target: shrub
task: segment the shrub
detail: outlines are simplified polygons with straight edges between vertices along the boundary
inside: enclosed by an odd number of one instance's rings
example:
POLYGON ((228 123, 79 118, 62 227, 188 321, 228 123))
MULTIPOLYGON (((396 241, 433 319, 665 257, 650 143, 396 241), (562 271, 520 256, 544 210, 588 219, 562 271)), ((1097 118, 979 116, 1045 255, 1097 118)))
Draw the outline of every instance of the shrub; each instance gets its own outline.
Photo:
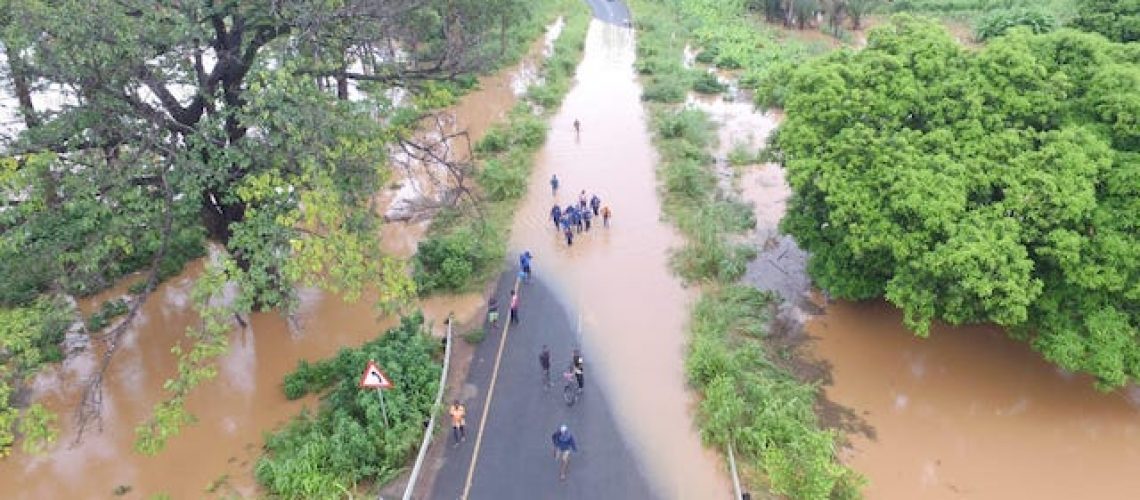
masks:
POLYGON ((111 320, 128 312, 129 308, 125 300, 120 298, 104 301, 101 305, 100 309, 89 317, 86 322, 86 327, 89 331, 93 332, 101 330, 110 324, 111 320))
POLYGON ((698 93, 707 94, 717 94, 726 90, 727 86, 721 83, 716 75, 710 72, 704 72, 695 78, 692 85, 692 89, 698 93))
POLYGON ((1001 9, 988 12, 979 19, 974 27, 975 39, 979 41, 984 41, 1002 35, 1008 30, 1016 26, 1026 26, 1034 33, 1044 33, 1052 31, 1058 27, 1059 23, 1053 15, 1036 9, 1018 8, 1012 9, 1001 9))
POLYGON ((295 398, 308 393, 324 392, 323 400, 316 413, 305 411, 284 428, 267 436, 264 455, 259 459, 255 469, 256 478, 273 495, 285 498, 325 498, 341 496, 363 481, 385 482, 401 470, 413 452, 421 436, 423 421, 431 412, 441 367, 437 358, 440 343, 424 332, 422 315, 418 314, 402 319, 400 325, 358 348, 341 350, 334 358, 310 364, 302 362, 296 371, 286 378, 288 397, 295 398), (364 367, 369 360, 376 360, 395 383, 395 388, 384 392, 387 424, 375 390, 361 390, 357 384, 364 367))
POLYGON ((684 101, 688 87, 683 78, 656 77, 649 80, 644 86, 642 94, 641 100, 664 103, 678 103, 684 101))

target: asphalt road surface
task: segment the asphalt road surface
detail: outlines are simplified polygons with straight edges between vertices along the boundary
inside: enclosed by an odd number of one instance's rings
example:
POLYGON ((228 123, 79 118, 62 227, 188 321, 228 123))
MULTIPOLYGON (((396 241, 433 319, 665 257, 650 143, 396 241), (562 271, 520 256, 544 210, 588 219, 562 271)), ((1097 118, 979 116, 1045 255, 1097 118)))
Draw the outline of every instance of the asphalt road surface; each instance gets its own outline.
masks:
MULTIPOLYGON (((519 322, 508 327, 481 440, 479 430, 492 380, 508 313, 509 293, 514 283, 514 274, 502 276, 496 292, 502 311, 499 327, 491 330, 475 351, 463 393, 469 396, 464 402, 467 407, 467 440, 453 447, 450 432, 450 418, 444 419, 447 432, 438 443, 446 447, 444 463, 438 471, 430 499, 462 499, 469 479, 468 500, 555 499, 648 499, 656 497, 618 430, 603 393, 591 382, 590 353, 585 351, 585 390, 576 404, 568 407, 563 398, 561 373, 568 367, 573 347, 577 346, 577 314, 571 314, 538 278, 520 286, 519 322), (580 450, 572 455, 567 480, 560 480, 550 437, 560 424, 568 424, 580 450), (543 343, 550 347, 552 388, 544 389, 538 359, 543 343), (472 468, 473 453, 478 442, 479 451, 472 468)), ((540 274, 542 262, 536 262, 535 272, 540 274)))
POLYGON ((590 6, 594 14, 595 18, 607 23, 624 26, 631 18, 630 12, 627 6, 621 0, 586 0, 590 6))

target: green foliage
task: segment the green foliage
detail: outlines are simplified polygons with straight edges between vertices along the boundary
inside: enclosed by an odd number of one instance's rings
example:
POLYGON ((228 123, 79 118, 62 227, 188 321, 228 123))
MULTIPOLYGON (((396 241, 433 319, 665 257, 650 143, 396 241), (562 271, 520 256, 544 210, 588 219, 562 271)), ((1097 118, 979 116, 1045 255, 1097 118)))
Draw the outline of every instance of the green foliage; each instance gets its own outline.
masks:
POLYGON ((1099 33, 1112 41, 1123 42, 1135 42, 1140 41, 1140 0, 1076 0, 1077 10, 1075 18, 1071 20, 1071 25, 1079 29, 1099 33))
POLYGON ((738 167, 760 162, 759 154, 752 152, 744 143, 740 143, 734 145, 727 155, 727 160, 729 164, 735 167, 738 167))
POLYGON ((1059 23, 1054 15, 1035 9, 1001 9, 988 12, 981 17, 974 25, 975 40, 984 41, 1001 35, 1011 28, 1018 26, 1025 26, 1034 33, 1047 33, 1057 28, 1059 23))
MULTIPOLYGON (((761 471, 769 489, 775 494, 795 498, 856 498, 861 480, 836 459, 836 433, 821 430, 812 408, 819 395, 815 386, 802 383, 769 360, 763 338, 767 330, 770 297, 751 287, 732 284, 743 275, 747 262, 755 257, 756 249, 735 236, 756 227, 752 207, 721 191, 708 150, 713 144, 712 124, 702 111, 653 105, 651 127, 660 156, 658 175, 662 186, 663 210, 686 238, 685 245, 671 252, 671 266, 687 282, 707 282, 690 321, 691 338, 685 367, 690 380, 703 396, 698 409, 702 438, 719 450, 731 442, 745 471, 761 471)), ((761 42, 768 34, 749 30, 743 1, 678 0, 659 3, 637 0, 632 2, 644 29, 638 38, 639 68, 654 70, 659 64, 642 64, 641 55, 650 54, 657 60, 677 60, 689 33, 679 29, 681 18, 697 33, 701 35, 702 58, 715 60, 722 65, 741 64, 746 71, 759 72, 788 51, 761 42)), ((736 164, 753 155, 737 147, 731 156, 736 164)))
POLYGON ((506 252, 504 233, 507 219, 503 214, 489 214, 481 219, 474 213, 475 207, 465 207, 466 212, 454 212, 450 215, 444 214, 433 222, 431 232, 418 246, 414 264, 414 276, 419 292, 424 293, 439 291, 465 291, 493 273, 495 266, 499 264, 506 252))
POLYGON ((1118 387, 1140 377, 1140 230, 1138 129, 1140 62, 1121 58, 1125 48, 1093 35, 1064 30, 1038 35, 1015 29, 975 52, 960 48, 941 27, 929 21, 899 16, 889 25, 873 31, 863 52, 842 52, 805 64, 791 76, 785 119, 775 141, 794 192, 782 226, 812 255, 807 269, 817 283, 839 298, 862 299, 884 296, 904 311, 909 327, 924 335, 935 318, 955 324, 990 322, 1011 328, 1059 366, 1096 375, 1101 388, 1118 387))
POLYGON ((43 364, 58 361, 63 358, 60 345, 72 321, 72 312, 69 306, 61 300, 53 300, 45 296, 24 307, 0 308, 0 457, 7 456, 17 437, 22 435, 24 451, 37 452, 56 439, 55 416, 37 403, 17 409, 13 396, 23 388, 24 384, 43 364))
POLYGON ((110 324, 111 320, 128 312, 129 308, 125 300, 120 298, 105 301, 101 304, 100 309, 87 318, 86 327, 88 331, 95 332, 101 330, 110 324))
POLYGON ((820 430, 813 406, 818 396, 818 387, 798 381, 773 362, 763 343, 763 337, 767 334, 771 297, 749 286, 733 285, 704 295, 695 304, 691 325, 692 337, 686 362, 686 371, 690 381, 705 395, 698 407, 702 439, 720 449, 732 443, 742 462, 760 464, 773 492, 793 498, 854 498, 861 480, 855 473, 838 462, 836 455, 838 436, 834 431, 820 430))
POLYGON ((727 86, 719 81, 715 73, 706 72, 700 74, 693 80, 692 89, 696 92, 704 94, 717 94, 726 90, 727 86))
POLYGON ((440 343, 424 331, 422 314, 402 318, 401 324, 358 348, 343 349, 333 358, 313 363, 302 363, 286 379, 287 396, 293 399, 309 393, 322 393, 321 407, 314 413, 304 412, 284 428, 267 436, 264 454, 255 467, 256 479, 274 495, 284 498, 335 498, 365 481, 383 483, 397 474, 413 454, 422 434, 424 419, 430 414, 442 367, 438 359, 440 343), (369 360, 375 360, 395 382, 395 388, 384 392, 384 402, 388 420, 386 425, 376 391, 358 388, 360 375, 369 360))

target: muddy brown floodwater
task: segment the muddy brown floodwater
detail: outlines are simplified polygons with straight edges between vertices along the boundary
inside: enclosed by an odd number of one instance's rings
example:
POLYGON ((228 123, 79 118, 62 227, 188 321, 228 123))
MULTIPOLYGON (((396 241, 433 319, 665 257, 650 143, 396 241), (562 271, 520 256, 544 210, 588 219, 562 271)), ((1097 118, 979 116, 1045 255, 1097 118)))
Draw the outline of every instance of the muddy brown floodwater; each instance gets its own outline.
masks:
MULTIPOLYGON (((587 360, 610 395, 619 424, 660 495, 668 499, 731 498, 727 476, 716 454, 701 446, 692 417, 693 395, 687 391, 683 370, 685 325, 693 294, 683 288, 667 266, 667 251, 681 242, 669 224, 662 222, 654 168, 657 159, 648 134, 647 118, 640 101, 641 90, 633 70, 634 40, 631 30, 592 21, 587 35, 584 58, 578 68, 577 82, 551 122, 551 130, 514 225, 511 249, 529 249, 535 256, 535 273, 545 277, 580 316, 581 334, 587 360), (597 226, 575 238, 572 248, 565 246, 548 215, 555 200, 563 206, 576 202, 579 191, 598 195, 614 214, 610 229, 597 226), (557 196, 551 196, 550 175, 557 174, 562 183, 557 196), (581 135, 577 138, 572 124, 576 118, 581 121, 581 135)), ((570 353, 555 353, 556 358, 568 358, 570 353)))
MULTIPOLYGON (((316 408, 317 400, 286 401, 281 388, 282 379, 301 360, 317 360, 331 356, 342 347, 361 345, 394 324, 394 318, 380 316, 373 307, 376 295, 367 293, 356 303, 347 303, 336 296, 316 290, 302 290, 295 325, 276 313, 252 314, 248 328, 234 330, 229 337, 230 350, 218 361, 218 376, 195 390, 187 400, 187 409, 199 420, 168 441, 166 449, 155 457, 145 457, 134 451, 135 427, 147 419, 163 396, 162 383, 176 372, 170 349, 195 319, 189 294, 206 261, 200 260, 189 264, 182 274, 166 282, 153 293, 123 337, 105 378, 102 406, 102 429, 88 429, 82 441, 73 447, 75 428, 73 413, 86 380, 95 369, 102 349, 97 345, 40 374, 33 383, 32 397, 60 415, 60 442, 40 456, 17 453, 0 461, 0 497, 33 500, 63 498, 110 498, 118 486, 130 487, 129 493, 115 498, 146 498, 160 492, 176 498, 200 498, 214 495, 252 497, 262 494, 252 474, 263 443, 262 435, 286 422, 304 407, 316 408)), ((548 28, 546 38, 535 43, 531 59, 481 80, 479 89, 465 96, 457 105, 443 113, 451 132, 465 127, 473 141, 482 136, 490 124, 502 117, 534 78, 537 54, 544 54, 561 29, 561 20, 548 28)), ((419 303, 439 335, 443 319, 452 311, 461 324, 480 314, 483 301, 480 293, 438 297, 419 303)), ((395 256, 411 256, 429 221, 384 224, 381 234, 384 249, 395 256)), ((123 295, 129 285, 125 283, 79 304, 88 313, 106 299, 123 295)), ((381 208, 393 198, 393 191, 376 195, 381 208)))
MULTIPOLYGON (((864 496, 874 499, 984 498, 989 499, 1137 498, 1140 493, 1140 476, 1134 472, 1140 464, 1140 387, 1105 394, 1094 391, 1090 377, 1068 374, 1046 362, 1023 343, 1010 340, 999 328, 983 326, 961 327, 935 326, 929 339, 918 338, 904 328, 900 312, 884 302, 826 304, 818 295, 812 299, 804 265, 806 256, 789 236, 778 234, 777 226, 790 192, 778 165, 766 164, 747 168, 740 179, 742 196, 755 204, 758 225, 754 240, 761 250, 744 279, 757 287, 776 292, 787 301, 780 310, 793 325, 802 324, 808 337, 808 357, 819 363, 826 375, 825 396, 841 410, 828 416, 849 430, 850 446, 842 451, 843 460, 868 478, 864 496)), ((780 120, 778 115, 757 113, 749 105, 712 99, 693 99, 690 103, 706 111, 720 126, 721 158, 737 143, 757 147, 780 120)))

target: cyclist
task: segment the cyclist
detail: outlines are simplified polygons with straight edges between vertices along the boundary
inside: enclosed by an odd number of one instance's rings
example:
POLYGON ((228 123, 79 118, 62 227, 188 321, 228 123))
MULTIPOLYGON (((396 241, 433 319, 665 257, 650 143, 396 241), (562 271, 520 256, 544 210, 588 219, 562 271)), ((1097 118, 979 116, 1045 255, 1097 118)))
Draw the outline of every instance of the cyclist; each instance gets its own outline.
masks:
POLYGON ((571 362, 572 366, 572 370, 578 386, 578 392, 582 392, 584 385, 584 361, 578 349, 574 349, 571 362))
POLYGON ((571 451, 578 452, 575 440, 573 436, 569 431, 567 426, 564 423, 551 437, 553 445, 555 449, 555 457, 560 463, 560 480, 565 480, 568 468, 568 464, 571 451))
POLYGON ((492 327, 496 327, 499 314, 497 299, 493 297, 489 300, 488 307, 488 321, 492 327))

